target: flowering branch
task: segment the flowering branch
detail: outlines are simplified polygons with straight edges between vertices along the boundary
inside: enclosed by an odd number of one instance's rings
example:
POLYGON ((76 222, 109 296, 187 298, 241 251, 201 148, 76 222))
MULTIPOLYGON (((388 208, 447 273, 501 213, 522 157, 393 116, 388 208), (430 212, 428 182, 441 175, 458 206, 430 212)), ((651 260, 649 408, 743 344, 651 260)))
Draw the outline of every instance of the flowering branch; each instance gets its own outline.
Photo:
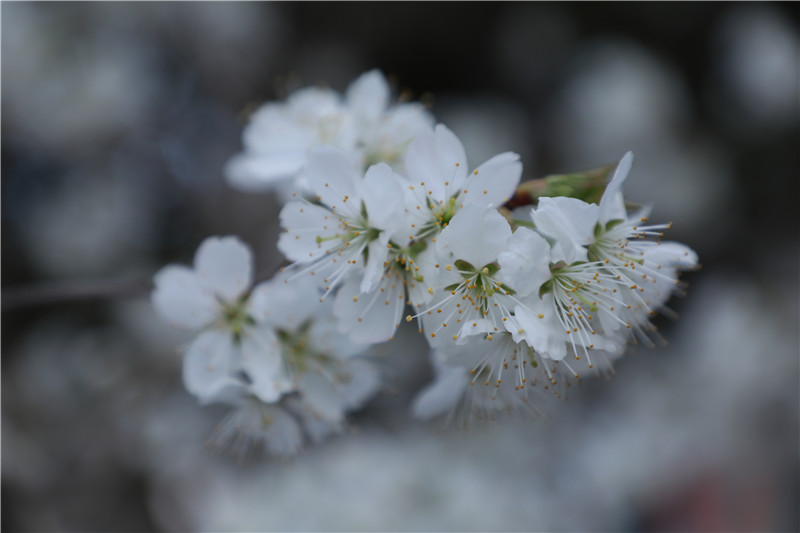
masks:
POLYGON ((42 282, 30 285, 11 287, 4 287, 2 291, 2 311, 11 311, 23 308, 86 300, 99 300, 140 297, 146 295, 151 291, 153 286, 150 281, 127 279, 108 279, 104 280, 90 279, 82 280, 56 281, 42 282))
POLYGON ((513 209, 529 205, 536 206, 540 197, 557 197, 561 196, 576 198, 588 203, 598 203, 602 196, 609 178, 616 167, 615 163, 584 171, 565 174, 552 175, 523 182, 517 188, 514 194, 504 207, 508 209, 513 209))

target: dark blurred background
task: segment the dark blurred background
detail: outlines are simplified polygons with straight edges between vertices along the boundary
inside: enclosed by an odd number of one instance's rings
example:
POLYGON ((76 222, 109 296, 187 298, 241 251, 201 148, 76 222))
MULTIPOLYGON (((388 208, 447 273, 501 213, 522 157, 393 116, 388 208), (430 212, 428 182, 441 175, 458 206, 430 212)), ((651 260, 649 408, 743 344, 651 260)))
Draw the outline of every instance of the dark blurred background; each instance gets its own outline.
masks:
POLYGON ((703 3, 3 3, 2 11, 2 528, 7 531, 276 530, 458 530, 797 531, 800 495, 798 443, 798 199, 800 117, 798 17, 791 4, 703 3), (379 349, 389 384, 385 394, 353 419, 353 431, 286 463, 261 457, 243 464, 203 444, 225 409, 201 407, 181 388, 178 348, 189 339, 160 323, 146 297, 152 274, 167 262, 188 262, 205 236, 236 234, 254 247, 260 277, 268 277, 283 261, 276 248, 278 202, 273 196, 235 192, 223 182, 222 165, 241 148, 240 135, 250 111, 303 85, 323 84, 338 90, 370 68, 382 68, 402 96, 421 100, 464 141, 471 166, 507 149, 522 154, 525 178, 600 166, 633 149, 637 162, 624 190, 630 200, 654 204, 653 221, 674 221, 669 237, 696 248, 704 268, 688 275, 688 297, 671 301, 681 319, 656 321, 671 345, 653 350, 636 349, 618 364, 614 380, 588 380, 564 402, 548 402, 546 421, 496 421, 466 433, 411 421, 406 411, 413 394, 431 378, 423 342, 410 333, 379 349))

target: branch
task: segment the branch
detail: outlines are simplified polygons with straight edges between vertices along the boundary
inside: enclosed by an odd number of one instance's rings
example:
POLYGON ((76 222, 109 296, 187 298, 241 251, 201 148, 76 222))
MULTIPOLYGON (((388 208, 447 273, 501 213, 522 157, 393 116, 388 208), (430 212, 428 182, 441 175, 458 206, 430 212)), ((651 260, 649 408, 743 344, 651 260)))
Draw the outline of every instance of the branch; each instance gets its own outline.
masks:
POLYGON ((141 297, 149 293, 152 289, 152 283, 148 281, 127 279, 89 280, 78 280, 43 282, 25 286, 9 287, 4 287, 0 296, 2 311, 10 311, 22 308, 90 300, 104 300, 108 299, 141 297))

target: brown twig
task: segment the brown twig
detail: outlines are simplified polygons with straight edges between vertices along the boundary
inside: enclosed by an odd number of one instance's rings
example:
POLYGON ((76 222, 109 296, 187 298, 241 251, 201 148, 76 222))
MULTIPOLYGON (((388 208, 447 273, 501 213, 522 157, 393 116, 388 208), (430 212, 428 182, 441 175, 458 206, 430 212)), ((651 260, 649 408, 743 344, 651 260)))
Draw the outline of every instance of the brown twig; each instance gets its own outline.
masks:
POLYGON ((152 282, 139 279, 108 279, 106 280, 78 280, 42 282, 31 285, 12 287, 4 287, 0 293, 0 299, 2 311, 11 311, 23 308, 78 301, 141 297, 147 295, 152 289, 152 282))

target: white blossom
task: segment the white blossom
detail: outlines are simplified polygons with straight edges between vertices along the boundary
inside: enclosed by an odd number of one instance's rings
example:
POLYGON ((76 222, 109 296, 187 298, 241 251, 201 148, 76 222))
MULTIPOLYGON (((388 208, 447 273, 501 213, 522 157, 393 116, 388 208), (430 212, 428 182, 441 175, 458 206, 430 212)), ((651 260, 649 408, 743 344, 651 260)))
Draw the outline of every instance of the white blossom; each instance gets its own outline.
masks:
POLYGON ((372 363, 354 357, 363 353, 367 346, 354 344, 336 330, 336 320, 332 313, 332 302, 318 303, 319 289, 311 282, 288 284, 285 274, 251 289, 251 253, 245 245, 233 237, 207 239, 197 251, 194 268, 170 266, 157 273, 152 300, 160 314, 177 325, 199 330, 199 335, 188 347, 184 356, 183 375, 186 388, 203 402, 215 402, 233 405, 233 411, 221 425, 214 440, 221 445, 231 444, 240 451, 261 444, 271 453, 279 455, 297 452, 306 434, 315 441, 343 429, 347 412, 362 406, 381 386, 380 374, 372 363))
POLYGON ((411 142, 406 155, 406 165, 407 179, 405 183, 406 207, 409 217, 408 233, 418 239, 425 239, 442 231, 461 208, 472 204, 499 207, 511 197, 519 182, 522 170, 518 155, 512 152, 499 153, 470 172, 465 151, 459 139, 444 125, 438 124, 433 131, 420 134, 411 142))
POLYGON ((431 128, 433 121, 429 113, 419 103, 390 104, 390 89, 381 71, 373 70, 363 74, 348 87, 344 98, 333 90, 318 88, 304 88, 290 95, 285 103, 269 103, 256 110, 243 134, 244 151, 233 157, 227 164, 225 172, 229 182, 235 187, 247 191, 278 190, 285 199, 294 191, 307 192, 307 179, 304 168, 313 149, 320 146, 329 146, 343 150, 360 166, 360 170, 379 162, 387 163, 397 170, 402 170, 403 156, 410 141, 420 132, 431 128))
POLYGON ((331 290, 350 274, 357 271, 360 275, 360 291, 369 293, 380 280, 388 254, 389 241, 402 216, 402 206, 395 201, 402 194, 397 175, 385 164, 372 165, 363 177, 355 164, 346 154, 335 149, 322 147, 314 150, 308 165, 309 186, 318 203, 312 203, 302 199, 288 202, 281 211, 280 218, 284 230, 279 239, 278 246, 282 253, 297 266, 302 265, 313 275, 319 274, 327 292, 331 290))
POLYGON ((195 255, 194 268, 174 265, 165 267, 156 274, 152 301, 157 311, 167 320, 176 326, 199 331, 199 335, 189 344, 184 353, 183 376, 186 389, 204 402, 223 401, 240 389, 250 387, 239 375, 244 370, 258 386, 257 393, 266 402, 277 400, 291 385, 279 377, 280 357, 264 348, 274 344, 273 334, 255 324, 247 297, 252 279, 252 257, 249 248, 235 237, 210 237, 203 242, 195 255))
MULTIPOLYGON (((591 362, 591 350, 622 351, 629 336, 627 330, 632 330, 640 340, 651 343, 650 334, 656 334, 649 320, 669 297, 677 282, 677 276, 681 268, 692 268, 697 262, 696 254, 687 247, 676 243, 660 243, 663 233, 672 224, 642 225, 648 221, 643 211, 629 218, 620 189, 632 165, 633 155, 629 153, 623 157, 599 204, 590 204, 574 199, 556 199, 541 203, 531 216, 536 228, 553 241, 551 256, 551 278, 540 288, 540 296, 551 294, 556 319, 567 339, 567 345, 578 360, 582 354, 591 362)), ((567 351, 559 342, 540 342, 543 353, 554 359, 562 359, 567 351)), ((521 325, 534 325, 533 317, 522 309, 517 318, 521 325)), ((552 332, 546 340, 551 341, 561 336, 558 328, 549 328, 552 332)), ((529 301, 528 308, 537 307, 529 301)))

